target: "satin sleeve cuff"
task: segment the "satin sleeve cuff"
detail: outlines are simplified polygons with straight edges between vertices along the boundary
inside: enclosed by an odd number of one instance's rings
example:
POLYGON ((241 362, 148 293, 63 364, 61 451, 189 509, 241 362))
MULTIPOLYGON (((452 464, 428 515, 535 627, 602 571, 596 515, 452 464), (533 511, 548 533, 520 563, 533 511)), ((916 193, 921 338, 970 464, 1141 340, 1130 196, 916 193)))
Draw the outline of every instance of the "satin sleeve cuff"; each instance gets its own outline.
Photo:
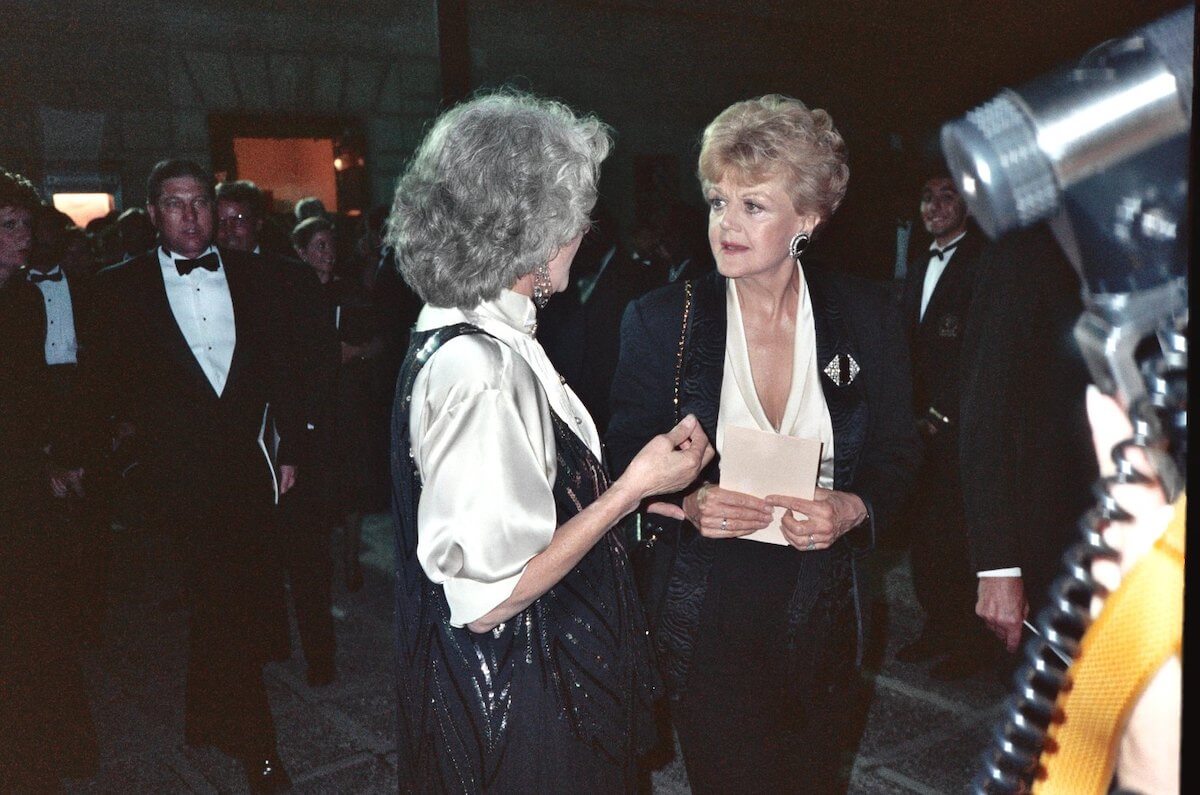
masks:
POLYGON ((1022 576, 1022 571, 1020 567, 1011 567, 1006 568, 977 571, 978 578, 997 577, 1018 577, 1022 576))
POLYGON ((553 426, 549 410, 530 373, 529 378, 463 395, 427 414, 430 420, 421 439, 418 466, 424 484, 418 510, 418 559, 429 579, 443 586, 451 613, 450 624, 461 627, 487 614, 512 594, 530 559, 548 547, 556 528, 557 514, 552 489, 556 468, 553 426))

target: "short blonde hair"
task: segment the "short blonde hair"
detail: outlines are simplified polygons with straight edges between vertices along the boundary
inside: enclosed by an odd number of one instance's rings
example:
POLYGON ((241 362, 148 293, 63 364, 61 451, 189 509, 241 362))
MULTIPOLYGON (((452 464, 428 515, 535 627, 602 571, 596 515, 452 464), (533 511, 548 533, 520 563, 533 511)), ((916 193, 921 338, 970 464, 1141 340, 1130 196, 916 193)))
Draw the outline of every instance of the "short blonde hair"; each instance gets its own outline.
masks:
POLYGON ((800 213, 816 212, 824 220, 831 216, 845 196, 849 174, 845 142, 834 126, 831 116, 822 109, 810 109, 801 101, 779 94, 769 95, 736 103, 718 115, 704 130, 697 175, 705 191, 729 172, 739 181, 755 183, 779 176, 785 179, 795 210, 800 213))

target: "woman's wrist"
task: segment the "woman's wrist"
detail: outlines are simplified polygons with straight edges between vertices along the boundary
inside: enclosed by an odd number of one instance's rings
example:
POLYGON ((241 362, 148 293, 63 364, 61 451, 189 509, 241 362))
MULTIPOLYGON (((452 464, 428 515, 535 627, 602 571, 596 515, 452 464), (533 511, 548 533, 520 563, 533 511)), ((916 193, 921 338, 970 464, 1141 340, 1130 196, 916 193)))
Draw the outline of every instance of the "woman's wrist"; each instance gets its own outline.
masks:
POLYGON ((644 495, 623 477, 617 479, 600 498, 612 501, 619 513, 618 520, 635 511, 639 506, 644 498, 650 495, 644 495))

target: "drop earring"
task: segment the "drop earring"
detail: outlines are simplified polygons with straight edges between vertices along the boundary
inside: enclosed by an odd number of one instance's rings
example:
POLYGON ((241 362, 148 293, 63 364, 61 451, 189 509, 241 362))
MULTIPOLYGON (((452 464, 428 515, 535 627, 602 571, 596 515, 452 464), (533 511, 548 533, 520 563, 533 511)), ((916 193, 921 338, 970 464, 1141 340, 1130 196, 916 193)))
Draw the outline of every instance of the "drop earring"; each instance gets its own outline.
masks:
POLYGON ((810 235, 805 232, 799 232, 791 239, 789 247, 789 254, 794 260, 799 261, 810 240, 810 235))
POLYGON ((548 263, 543 263, 533 270, 533 300, 538 308, 544 308, 547 304, 553 292, 548 263))

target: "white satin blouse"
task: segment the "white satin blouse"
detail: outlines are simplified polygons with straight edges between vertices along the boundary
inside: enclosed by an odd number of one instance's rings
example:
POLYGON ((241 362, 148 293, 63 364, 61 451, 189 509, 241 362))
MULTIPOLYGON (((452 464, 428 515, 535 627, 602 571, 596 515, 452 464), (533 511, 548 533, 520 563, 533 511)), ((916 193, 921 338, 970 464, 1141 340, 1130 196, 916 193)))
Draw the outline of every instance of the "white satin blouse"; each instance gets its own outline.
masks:
POLYGON ((448 342, 431 357, 414 381, 409 423, 414 458, 423 486, 419 504, 417 557, 429 579, 444 586, 453 626, 463 626, 485 615, 511 595, 530 559, 548 546, 558 523, 552 489, 556 474, 556 447, 551 411, 561 417, 600 458, 600 440, 595 424, 581 401, 561 379, 534 336, 537 312, 531 299, 505 289, 498 298, 469 310, 424 306, 417 320, 417 332, 465 322, 476 325, 491 335, 462 335, 448 342))
POLYGON ((763 409, 753 382, 748 347, 735 279, 727 279, 727 325, 724 369, 715 443, 719 453, 723 448, 725 428, 733 426, 821 441, 823 445, 817 485, 828 490, 833 488, 834 462, 834 440, 832 423, 819 378, 819 367, 816 352, 815 328, 811 299, 802 268, 798 267, 799 273, 799 295, 795 321, 792 380, 780 428, 773 427, 763 409))

